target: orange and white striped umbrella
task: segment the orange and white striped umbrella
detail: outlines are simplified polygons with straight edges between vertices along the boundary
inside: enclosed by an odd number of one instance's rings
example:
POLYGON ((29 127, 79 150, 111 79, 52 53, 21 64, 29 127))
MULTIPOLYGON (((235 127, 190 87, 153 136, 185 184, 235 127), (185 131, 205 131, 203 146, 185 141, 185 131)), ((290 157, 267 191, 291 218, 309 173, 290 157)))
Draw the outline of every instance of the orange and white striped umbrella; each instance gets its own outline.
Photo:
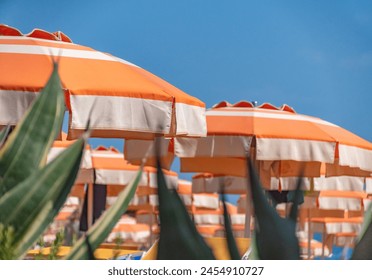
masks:
POLYGON ((205 115, 205 104, 198 99, 189 95, 158 77, 139 67, 129 62, 109 54, 98 51, 88 47, 72 43, 71 39, 61 32, 52 33, 35 28, 30 34, 23 34, 15 28, 0 24, 0 125, 15 125, 38 93, 44 87, 52 70, 52 61, 56 58, 59 62, 59 72, 66 99, 66 103, 69 113, 69 124, 68 139, 74 139, 83 132, 89 118, 92 137, 150 139, 156 135, 175 136, 179 135, 195 137, 205 136, 206 132, 205 115))
MULTIPOLYGON (((220 202, 218 193, 192 193, 192 183, 186 180, 178 179, 177 191, 180 197, 184 204, 189 210, 193 207, 199 207, 207 209, 216 209, 220 207, 220 202)), ((150 206, 158 207, 159 203, 158 199, 158 195, 152 192, 149 196, 150 206)))
POLYGON ((367 197, 367 193, 360 191, 347 191, 327 190, 323 190, 325 191, 320 191, 317 200, 318 207, 322 209, 337 209, 355 211, 360 211, 364 208, 363 202, 367 197))
MULTIPOLYGON (((98 218, 108 205, 113 204, 120 192, 134 179, 138 172, 140 167, 131 164, 126 161, 123 154, 113 147, 109 148, 101 146, 91 151, 92 165, 94 172, 94 185, 90 184, 88 188, 92 190, 88 192, 86 205, 88 216, 88 225, 92 224, 94 220, 98 218), (92 194, 95 192, 102 194, 97 196, 97 205, 93 202, 94 198, 92 194)), ((145 166, 137 188, 136 193, 130 204, 128 209, 135 210, 143 209, 150 210, 153 208, 149 200, 149 195, 157 193, 157 187, 156 168, 145 166)), ((171 171, 164 170, 165 179, 170 187, 177 187, 178 174, 171 171)))
MULTIPOLYGON (((108 196, 116 196, 136 175, 140 167, 129 163, 124 159, 124 155, 114 148, 106 148, 101 146, 91 151, 92 163, 95 174, 95 184, 108 185, 108 196)), ((142 195, 157 194, 157 187, 156 168, 145 166, 144 170, 137 189, 137 195, 142 195)), ((176 172, 164 170, 165 178, 169 186, 177 187, 178 174, 176 172)))
POLYGON ((135 223, 137 224, 119 224, 115 226, 113 230, 109 235, 107 239, 108 242, 114 242, 118 239, 123 241, 126 242, 143 243, 147 242, 150 237, 150 229, 149 225, 145 224, 139 224, 135 223))
POLYGON ((192 182, 185 180, 183 180, 179 179, 178 184, 178 193, 180 196, 185 205, 191 207, 211 209, 218 209, 220 206, 220 202, 219 197, 217 193, 193 193, 192 188, 192 182))
POLYGON ((326 169, 324 164, 322 164, 321 169, 321 176, 312 179, 313 187, 314 191, 335 191, 364 192, 368 192, 365 186, 368 182, 368 178, 364 177, 352 176, 343 175, 339 176, 326 176, 326 169))
MULTIPOLYGON (((91 155, 90 150, 90 146, 86 145, 81 162, 80 169, 79 171, 75 182, 76 184, 93 183, 93 168, 91 155)), ((47 158, 47 162, 50 162, 52 160, 68 147, 70 145, 74 142, 73 140, 69 141, 70 140, 66 140, 67 135, 63 132, 61 134, 61 140, 58 140, 54 141, 52 146, 48 154, 47 158)))
MULTIPOLYGON (((191 212, 193 219, 200 234, 206 237, 214 236, 218 236, 222 237, 225 236, 225 229, 223 225, 224 221, 223 216, 223 207, 221 206, 217 209, 209 209, 203 208, 193 207, 191 212)), ((231 204, 227 202, 226 204, 228 213, 230 217, 231 224, 234 236, 239 237, 243 237, 245 220, 245 214, 238 213, 236 206, 231 204)))
POLYGON ((284 105, 279 108, 267 103, 257 107, 249 102, 242 101, 233 105, 223 101, 207 111, 207 137, 197 139, 175 138, 175 154, 181 157, 181 171, 188 172, 208 172, 212 173, 246 177, 246 165, 245 158, 247 154, 256 161, 261 178, 298 176, 303 168, 303 177, 320 177, 321 163, 326 163, 326 176, 337 175, 351 175, 368 176, 372 171, 372 143, 336 125, 318 118, 297 114, 291 107, 284 105))
MULTIPOLYGON (((192 207, 191 211, 190 211, 193 216, 193 217, 195 224, 223 224, 223 208, 224 207, 220 206, 216 209, 211 209, 196 207, 192 207)), ((227 211, 229 215, 234 215, 238 214, 236 206, 230 203, 226 202, 227 211)))
MULTIPOLYGON (((112 205, 121 191, 125 188, 137 174, 139 167, 131 164, 126 161, 123 154, 113 147, 109 148, 101 146, 91 151, 92 161, 95 177, 95 184, 105 186, 107 191, 107 198, 106 202, 107 206, 112 205)), ((144 170, 139 182, 136 193, 131 201, 128 209, 133 210, 147 210, 151 212, 156 208, 157 202, 154 202, 154 197, 157 197, 157 187, 156 168, 145 166, 144 170)), ((170 187, 177 188, 178 173, 172 171, 164 170, 165 179, 170 187)))

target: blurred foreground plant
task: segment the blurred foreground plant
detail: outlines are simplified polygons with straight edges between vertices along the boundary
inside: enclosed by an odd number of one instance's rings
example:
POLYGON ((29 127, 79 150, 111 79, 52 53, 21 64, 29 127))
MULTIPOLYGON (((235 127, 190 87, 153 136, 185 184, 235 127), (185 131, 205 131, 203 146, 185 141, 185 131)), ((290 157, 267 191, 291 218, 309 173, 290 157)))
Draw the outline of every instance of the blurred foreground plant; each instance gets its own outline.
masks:
MULTIPOLYGON (((64 97, 58 73, 58 65, 54 64, 52 73, 46 85, 0 149, 0 233, 4 238, 0 243, 0 259, 15 259, 23 257, 56 216, 66 199, 75 180, 78 171, 83 150, 86 140, 86 136, 76 141, 50 163, 46 165, 46 160, 49 150, 61 127, 64 111, 64 97)), ((2 131, 0 140, 2 144, 8 133, 2 131)))
POLYGON ((66 259, 94 259, 93 251, 102 243, 109 234, 121 216, 126 210, 135 193, 138 184, 139 184, 142 174, 143 169, 142 165, 136 176, 124 189, 119 195, 114 204, 108 209, 104 212, 91 228, 87 231, 86 236, 79 239, 72 249, 68 256, 66 256, 66 259))

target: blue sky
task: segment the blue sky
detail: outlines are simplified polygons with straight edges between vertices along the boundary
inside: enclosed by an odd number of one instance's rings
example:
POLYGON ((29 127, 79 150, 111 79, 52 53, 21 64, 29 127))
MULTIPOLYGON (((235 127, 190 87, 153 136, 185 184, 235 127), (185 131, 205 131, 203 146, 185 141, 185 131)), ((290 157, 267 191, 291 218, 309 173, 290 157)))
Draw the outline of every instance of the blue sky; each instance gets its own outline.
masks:
MULTIPOLYGON (((192 0, 175 1, 171 0, 94 1, 0 0, 0 22, 13 26, 28 34, 33 28, 64 32, 76 43, 89 46, 95 49, 113 54, 136 64, 163 78, 188 93, 204 101, 209 107, 222 100, 233 102, 244 100, 266 102, 279 106, 285 103, 293 107, 299 113, 316 116, 339 125, 368 140, 372 141, 372 31, 372 1, 352 1, 332 0, 326 1, 298 1, 292 0, 274 1, 260 1, 238 0, 234 1, 192 0)), ((113 144, 122 150, 122 140, 103 141, 105 145, 113 144)), ((185 179, 190 175, 181 174, 185 179)), ((94 146, 99 141, 93 141, 94 146)), ((176 163, 175 170, 179 171, 176 163)))

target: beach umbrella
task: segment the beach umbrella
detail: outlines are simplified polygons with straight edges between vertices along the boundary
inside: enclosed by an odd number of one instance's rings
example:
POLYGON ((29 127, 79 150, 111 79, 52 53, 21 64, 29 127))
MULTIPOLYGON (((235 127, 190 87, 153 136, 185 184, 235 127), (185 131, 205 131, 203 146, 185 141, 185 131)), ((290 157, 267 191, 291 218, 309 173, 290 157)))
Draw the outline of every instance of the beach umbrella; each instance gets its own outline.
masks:
MULTIPOLYGON (((225 194, 246 194, 250 182, 249 178, 245 177, 207 173, 196 173, 192 178, 192 189, 193 193, 218 193, 222 191, 220 186, 223 186, 223 190, 225 194)), ((270 183, 267 187, 267 191, 284 191, 295 190, 297 180, 300 178, 296 177, 280 177, 282 178, 270 177, 270 183)), ((303 182, 302 187, 306 190, 310 190, 312 182, 310 178, 303 178, 303 182)), ((319 186, 320 182, 316 185, 319 186)))
POLYGON ((175 154, 180 157, 182 172, 207 172, 218 174, 247 177, 246 156, 250 157, 255 164, 264 186, 270 189, 272 177, 295 177, 301 174, 305 177, 319 177, 321 173, 321 164, 325 164, 325 176, 346 175, 365 177, 372 173, 372 143, 341 127, 321 119, 296 113, 293 108, 285 105, 279 108, 267 103, 256 107, 250 102, 241 101, 233 105, 223 101, 206 112, 207 122, 207 137, 197 139, 175 138, 175 154))
MULTIPOLYGON (((86 195, 87 204, 84 208, 86 212, 92 213, 93 217, 91 222, 88 221, 88 225, 94 222, 102 213, 106 208, 107 203, 112 204, 120 192, 128 185, 138 172, 140 167, 131 164, 126 161, 123 154, 113 147, 108 148, 103 146, 100 146, 91 151, 92 165, 94 172, 94 183, 89 185, 89 189, 86 195), (94 208, 89 211, 89 206, 94 208)), ((157 187, 156 168, 145 166, 136 191, 136 195, 129 208, 131 210, 147 209, 152 208, 149 199, 149 195, 157 193, 157 187)), ((165 179, 170 187, 177 187, 178 174, 172 171, 164 170, 165 179)), ((87 228, 86 221, 82 220, 84 230, 87 228)), ((89 213, 87 217, 92 217, 89 213)))
POLYGON ((52 61, 58 61, 61 80, 65 95, 66 104, 69 114, 68 139, 75 139, 83 132, 90 118, 91 137, 138 139, 152 139, 155 135, 162 136, 184 136, 198 137, 206 135, 205 112, 205 107, 204 103, 136 65, 107 53, 101 52, 85 46, 72 43, 71 39, 60 31, 52 33, 39 29, 35 29, 28 34, 23 34, 15 28, 1 24, 0 29, 0 126, 9 125, 15 125, 24 113, 37 94, 45 85, 53 67, 52 61))
MULTIPOLYGON (((223 207, 221 206, 216 209, 210 209, 198 207, 193 207, 190 212, 190 213, 199 232, 201 234, 205 237, 225 237, 225 228, 223 224, 224 221, 223 216, 223 207)), ((243 237, 245 226, 245 215, 241 213, 238 213, 237 206, 230 203, 226 202, 227 211, 230 218, 232 229, 235 237, 243 237)))
POLYGON ((218 209, 220 206, 220 202, 219 197, 217 193, 193 193, 192 188, 192 183, 191 181, 179 179, 178 182, 178 189, 177 191, 181 199, 188 208, 188 209, 197 208, 214 209, 218 209))
MULTIPOLYGON (((76 179, 75 184, 93 183, 93 168, 91 154, 91 149, 90 145, 86 145, 81 162, 80 168, 76 179)), ((47 162, 50 162, 75 141, 73 140, 67 140, 67 135, 63 131, 61 134, 61 140, 54 141, 52 146, 48 153, 47 162)))
POLYGON ((127 215, 123 215, 117 223, 107 238, 107 242, 115 243, 120 240, 126 242, 124 243, 144 244, 149 241, 150 234, 149 229, 149 225, 140 223, 133 217, 127 215))
MULTIPOLYGON (((132 179, 137 173, 140 167, 129 163, 124 158, 123 154, 113 147, 109 147, 99 146, 91 151, 92 163, 95 175, 95 184, 104 185, 108 187, 110 193, 114 196, 118 194, 132 179)), ((156 168, 145 166, 143 172, 143 174, 137 188, 137 195, 157 194, 157 187, 156 168)), ((168 186, 177 188, 178 173, 172 171, 164 170, 165 179, 167 182, 168 186)))

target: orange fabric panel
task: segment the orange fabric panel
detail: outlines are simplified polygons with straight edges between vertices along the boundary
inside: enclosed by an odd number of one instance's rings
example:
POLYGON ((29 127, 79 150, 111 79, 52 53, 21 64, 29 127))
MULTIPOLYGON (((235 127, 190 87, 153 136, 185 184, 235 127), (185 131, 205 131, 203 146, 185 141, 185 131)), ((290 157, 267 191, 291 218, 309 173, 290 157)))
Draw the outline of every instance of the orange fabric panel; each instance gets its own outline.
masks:
POLYGON ((92 158, 93 167, 96 169, 101 169, 122 170, 135 171, 139 170, 139 167, 134 165, 129 164, 125 159, 124 161, 124 155, 123 158, 111 157, 97 157, 93 155, 92 158))
POLYGON ((178 103, 182 103, 195 106, 201 107, 205 107, 205 103, 201 101, 195 97, 189 95, 164 80, 141 68, 135 68, 135 71, 142 75, 147 79, 163 89, 167 94, 171 94, 175 97, 175 101, 178 103))
POLYGON ((331 197, 350 198, 358 198, 362 199, 367 197, 367 194, 363 192, 353 191, 344 191, 330 190, 326 190, 324 191, 320 191, 319 193, 319 197, 331 197))
MULTIPOLYGON (((165 156, 162 156, 160 159, 161 167, 168 170, 170 169, 174 159, 174 155, 173 153, 169 153, 165 156)), ((157 162, 156 158, 150 157, 146 159, 146 166, 156 167, 157 166, 157 162)), ((141 165, 143 159, 130 159, 130 163, 134 165, 141 165)), ((134 138, 133 136, 132 138, 134 138)))
POLYGON ((190 184, 185 184, 179 183, 178 186, 178 193, 181 194, 191 194, 192 192, 192 185, 190 184))
POLYGON ((110 96, 127 97, 151 99, 172 102, 173 99, 171 95, 166 93, 156 86, 150 81, 138 74, 137 67, 111 61, 105 61, 90 59, 85 59, 62 57, 60 61, 60 73, 63 84, 68 88, 71 94, 76 95, 91 95, 110 96))
POLYGON ((199 233, 204 234, 211 236, 213 236, 217 230, 222 230, 223 228, 223 226, 217 225, 210 225, 206 226, 202 225, 204 226, 196 226, 197 229, 199 233))
MULTIPOLYGON (((112 151, 111 152, 107 150, 107 157, 105 157, 105 152, 100 153, 94 154, 93 150, 92 161, 93 166, 95 169, 118 170, 136 171, 139 170, 139 166, 131 164, 125 159, 123 154, 118 152, 112 151), (118 157, 110 157, 110 155, 118 155, 118 157)), ((157 170, 156 167, 148 166, 144 166, 144 172, 156 174, 157 170)), ((176 172, 167 170, 163 170, 164 175, 169 176, 173 176, 177 177, 178 176, 176 172)))
POLYGON ((109 197, 114 196, 118 196, 123 189, 124 191, 125 186, 115 185, 108 185, 107 188, 107 196, 109 197))
POLYGON ((0 58, 1 64, 5 67, 0 67, 0 89, 6 90, 14 90, 36 92, 40 91, 45 85, 52 72, 53 67, 51 58, 46 56, 36 57, 38 56, 29 56, 21 54, 20 55, 4 54, 0 54, 0 58), (19 69, 23 69, 23 71, 19 71, 19 69), (35 65, 31 68, 30 65, 35 65), (37 70, 35 68, 37 64, 37 70))
POLYGON ((304 177, 319 177, 321 174, 321 162, 300 162, 288 160, 283 160, 279 162, 279 171, 276 175, 282 177, 296 177, 301 175, 304 177))
POLYGON ((181 166, 181 172, 206 172, 218 174, 228 174, 234 176, 246 177, 247 171, 247 167, 245 159, 237 158, 224 158, 180 158, 181 166))
POLYGON ((330 217, 314 217, 316 218, 311 218, 311 222, 318 223, 362 223, 364 218, 360 217, 344 218, 330 217))
POLYGON ((75 184, 72 188, 70 194, 68 195, 73 196, 75 196, 80 198, 84 198, 85 193, 84 186, 83 184, 75 184))
POLYGON ((372 172, 368 171, 364 171, 359 168, 345 166, 341 166, 337 163, 335 164, 326 164, 326 176, 338 176, 342 175, 347 176, 369 177, 372 175, 372 172))
POLYGON ((221 208, 214 210, 212 210, 208 208, 199 208, 193 207, 191 212, 195 215, 223 215, 223 209, 221 208))
MULTIPOLYGON (((153 140, 155 136, 154 133, 150 132, 136 132, 123 130, 107 129, 101 129, 97 130, 93 130, 90 135, 92 136, 90 137, 103 138, 116 138, 135 139, 153 140)), ((85 129, 71 129, 69 126, 68 133, 68 140, 71 139, 76 139, 78 138, 84 133, 85 129)))
POLYGON ((73 213, 74 212, 70 212, 66 211, 66 212, 62 210, 62 212, 59 212, 55 219, 57 221, 66 221, 73 213))
POLYGON ((149 225, 143 224, 120 224, 114 228, 113 231, 114 232, 121 232, 119 231, 128 232, 145 231, 149 231, 149 225))
MULTIPOLYGON (((144 196, 152 194, 157 194, 157 188, 153 188, 144 186, 138 186, 136 190, 136 195, 139 196, 144 196)), ((107 185, 107 196, 118 196, 120 193, 126 186, 120 185, 107 185)))
POLYGON ((318 125, 322 128, 335 138, 339 143, 352 146, 363 148, 371 150, 372 145, 371 144, 371 143, 364 139, 341 127, 325 126, 320 124, 318 125))

